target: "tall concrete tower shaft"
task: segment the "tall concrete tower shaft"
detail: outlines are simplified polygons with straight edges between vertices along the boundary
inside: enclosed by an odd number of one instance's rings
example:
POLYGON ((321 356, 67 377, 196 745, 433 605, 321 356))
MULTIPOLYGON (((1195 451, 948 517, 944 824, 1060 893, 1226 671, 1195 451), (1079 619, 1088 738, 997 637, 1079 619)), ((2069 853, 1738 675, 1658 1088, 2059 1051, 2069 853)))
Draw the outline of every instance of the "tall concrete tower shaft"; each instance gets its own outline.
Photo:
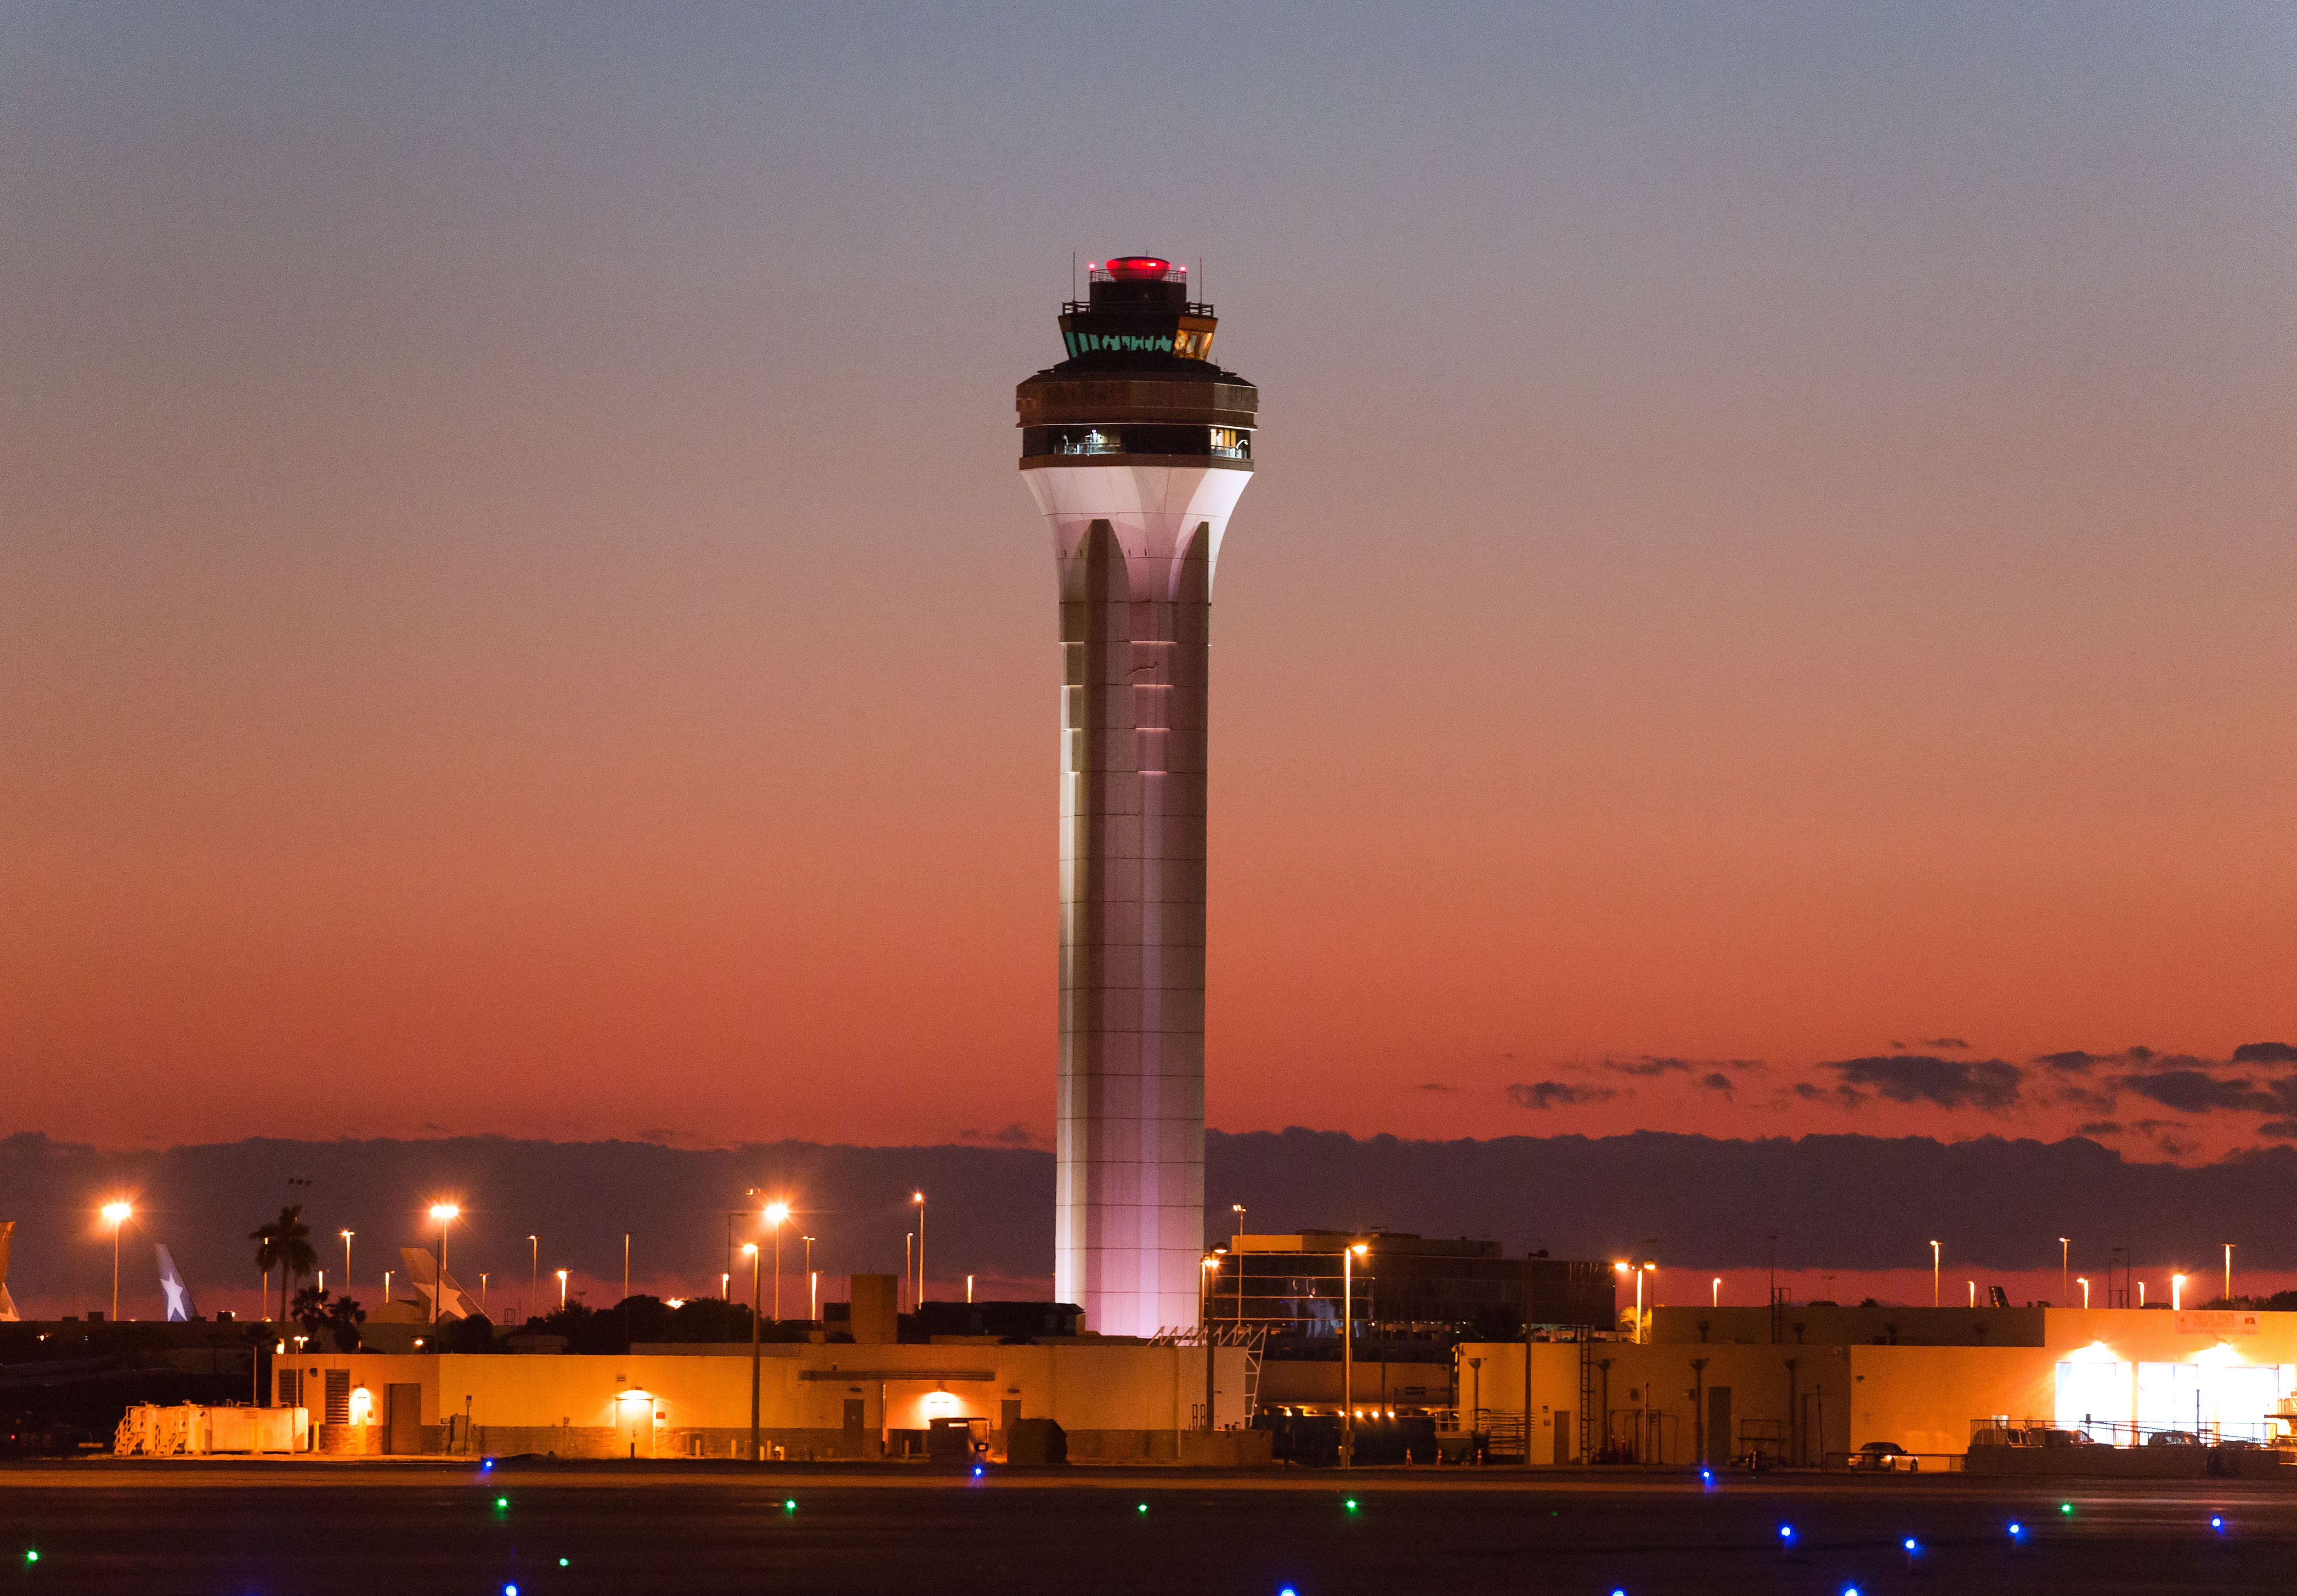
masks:
POLYGON ((1065 305, 1061 324, 1070 358, 1023 382, 1017 393, 1024 477, 1055 536, 1063 665, 1056 1297, 1083 1306, 1089 1330, 1137 1336, 1197 1323, 1203 1251, 1204 1054, 1208 649, 1211 594, 1222 534, 1249 476, 1257 391, 1210 362, 1212 307, 1190 301, 1183 270, 1155 258, 1126 257, 1093 268, 1089 300, 1065 305))

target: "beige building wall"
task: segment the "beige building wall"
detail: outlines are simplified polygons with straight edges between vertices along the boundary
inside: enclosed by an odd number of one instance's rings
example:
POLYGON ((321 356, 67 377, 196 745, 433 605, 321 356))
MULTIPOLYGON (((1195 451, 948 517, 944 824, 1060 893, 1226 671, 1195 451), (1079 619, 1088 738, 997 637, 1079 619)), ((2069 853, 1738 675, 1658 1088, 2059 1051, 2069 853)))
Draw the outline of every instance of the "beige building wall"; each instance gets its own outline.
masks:
MULTIPOLYGON (((889 1432, 926 1429, 936 1417, 974 1419, 998 1449, 1009 1418, 1052 1418, 1070 1434, 1074 1457, 1177 1457, 1180 1435, 1203 1424, 1206 1352, 1197 1346, 1006 1345, 985 1340, 932 1345, 767 1345, 760 1356, 760 1420, 763 1441, 795 1457, 876 1456, 889 1432), (860 1403, 860 1426, 847 1424, 848 1403, 860 1403)), ((424 1450, 485 1452, 540 1452, 575 1456, 743 1456, 748 1441, 751 1361, 746 1355, 360 1354, 282 1355, 276 1369, 303 1373, 309 1390, 322 1390, 325 1369, 349 1370, 354 1390, 366 1389, 373 1425, 386 1426, 391 1386, 420 1386, 424 1450)), ((1215 1348, 1214 1412, 1219 1428, 1244 1426, 1246 1357, 1241 1348, 1215 1348)), ((358 1452, 388 1448, 333 1439, 330 1449, 358 1452)))

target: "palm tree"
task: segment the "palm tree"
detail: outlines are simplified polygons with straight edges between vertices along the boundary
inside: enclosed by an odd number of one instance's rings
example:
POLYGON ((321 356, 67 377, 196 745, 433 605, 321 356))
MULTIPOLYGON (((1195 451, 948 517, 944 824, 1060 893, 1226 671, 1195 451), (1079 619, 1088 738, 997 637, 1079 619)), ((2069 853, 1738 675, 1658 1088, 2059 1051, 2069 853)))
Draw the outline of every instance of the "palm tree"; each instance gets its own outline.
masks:
POLYGON ((302 1220, 302 1204, 284 1206, 277 1220, 261 1226, 249 1235, 257 1244, 257 1265, 268 1273, 275 1266, 281 1271, 279 1322, 287 1321, 290 1277, 310 1274, 317 1267, 316 1255, 309 1241, 310 1231, 302 1220))

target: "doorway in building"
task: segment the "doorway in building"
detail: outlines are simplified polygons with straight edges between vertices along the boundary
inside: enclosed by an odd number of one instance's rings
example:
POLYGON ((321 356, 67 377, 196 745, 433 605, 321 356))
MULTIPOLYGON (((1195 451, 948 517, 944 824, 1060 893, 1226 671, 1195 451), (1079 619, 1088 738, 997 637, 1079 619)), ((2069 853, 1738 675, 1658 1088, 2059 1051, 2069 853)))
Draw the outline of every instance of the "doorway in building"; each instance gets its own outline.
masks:
POLYGON ((422 1386, 418 1384, 391 1384, 387 1389, 387 1452, 395 1455, 412 1455, 422 1452, 422 1386))
POLYGON ((1572 1460, 1572 1448, 1570 1432, 1571 1414, 1567 1411, 1558 1410, 1553 1412, 1553 1432, 1552 1461, 1560 1465, 1569 1463, 1572 1460))
POLYGON ((1702 1466, 1712 1467, 1729 1460, 1733 1417, 1732 1388, 1725 1386, 1709 1386, 1707 1394, 1707 1413, 1704 1440, 1706 1455, 1700 1459, 1702 1466))

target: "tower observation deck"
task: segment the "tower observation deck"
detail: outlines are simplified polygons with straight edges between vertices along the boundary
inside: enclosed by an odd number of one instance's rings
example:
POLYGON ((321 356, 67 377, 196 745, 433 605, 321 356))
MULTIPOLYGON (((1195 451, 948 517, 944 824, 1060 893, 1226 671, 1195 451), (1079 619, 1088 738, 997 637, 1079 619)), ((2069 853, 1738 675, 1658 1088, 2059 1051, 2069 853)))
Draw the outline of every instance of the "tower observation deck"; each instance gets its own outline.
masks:
POLYGON ((1056 1297, 1083 1306, 1090 1331, 1138 1336, 1197 1324, 1203 1247, 1204 1057, 1207 709, 1210 596, 1226 521, 1250 477, 1257 390, 1212 363, 1213 307, 1190 300, 1184 267, 1135 255, 1093 267, 1087 300, 1065 303, 1059 323, 1067 358, 1018 384, 1023 476, 1054 535, 1063 661, 1056 1297))

